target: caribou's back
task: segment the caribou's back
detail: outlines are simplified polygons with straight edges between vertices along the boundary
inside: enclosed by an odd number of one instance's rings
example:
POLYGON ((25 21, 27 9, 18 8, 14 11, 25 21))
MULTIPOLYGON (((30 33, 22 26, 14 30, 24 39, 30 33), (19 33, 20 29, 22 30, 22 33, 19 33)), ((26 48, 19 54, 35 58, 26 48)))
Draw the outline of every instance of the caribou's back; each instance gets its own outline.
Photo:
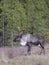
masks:
POLYGON ((34 44, 38 45, 38 44, 43 42, 43 37, 35 35, 33 35, 28 33, 24 35, 23 35, 20 42, 21 45, 25 45, 29 42, 33 43, 34 44))

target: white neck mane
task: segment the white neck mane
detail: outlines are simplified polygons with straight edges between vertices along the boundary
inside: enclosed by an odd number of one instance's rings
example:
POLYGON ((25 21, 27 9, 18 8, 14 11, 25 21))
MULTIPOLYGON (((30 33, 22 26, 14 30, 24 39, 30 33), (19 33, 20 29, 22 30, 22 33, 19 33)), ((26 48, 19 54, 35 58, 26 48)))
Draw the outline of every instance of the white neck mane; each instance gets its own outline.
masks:
POLYGON ((24 46, 26 45, 28 40, 29 40, 30 36, 30 34, 25 34, 27 35, 23 35, 20 41, 20 43, 23 47, 24 46))

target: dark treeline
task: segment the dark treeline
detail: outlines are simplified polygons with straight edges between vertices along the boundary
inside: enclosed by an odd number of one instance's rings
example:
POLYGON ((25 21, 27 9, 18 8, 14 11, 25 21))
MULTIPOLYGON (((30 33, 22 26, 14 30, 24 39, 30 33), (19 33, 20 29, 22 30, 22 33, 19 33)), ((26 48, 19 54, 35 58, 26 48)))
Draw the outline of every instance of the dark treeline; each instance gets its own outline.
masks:
POLYGON ((16 35, 18 31, 18 26, 20 29, 21 30, 25 29, 25 31, 31 33, 39 35, 41 35, 45 36, 45 38, 48 42, 49 40, 49 0, 0 0, 0 46, 10 46, 17 45, 17 43, 14 43, 13 40, 14 36, 16 35))

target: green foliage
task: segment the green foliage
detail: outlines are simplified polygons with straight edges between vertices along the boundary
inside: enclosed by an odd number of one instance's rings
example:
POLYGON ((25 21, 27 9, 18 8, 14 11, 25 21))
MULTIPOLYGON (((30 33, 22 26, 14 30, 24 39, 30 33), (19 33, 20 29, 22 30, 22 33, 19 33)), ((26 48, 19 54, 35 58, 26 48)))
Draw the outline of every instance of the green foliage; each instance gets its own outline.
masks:
MULTIPOLYGON (((18 30, 18 28, 19 26, 21 30, 24 29, 28 32, 36 34, 43 35, 47 34, 47 31, 49 26, 47 26, 47 24, 49 21, 49 0, 1 0, 0 5, 0 32, 2 32, 2 24, 1 26, 2 22, 2 17, 4 14, 5 18, 4 22, 5 28, 4 26, 5 34, 5 40, 7 40, 8 36, 11 44, 11 37, 13 33, 11 32, 14 32, 18 30)), ((49 33, 48 34, 49 36, 49 33)))

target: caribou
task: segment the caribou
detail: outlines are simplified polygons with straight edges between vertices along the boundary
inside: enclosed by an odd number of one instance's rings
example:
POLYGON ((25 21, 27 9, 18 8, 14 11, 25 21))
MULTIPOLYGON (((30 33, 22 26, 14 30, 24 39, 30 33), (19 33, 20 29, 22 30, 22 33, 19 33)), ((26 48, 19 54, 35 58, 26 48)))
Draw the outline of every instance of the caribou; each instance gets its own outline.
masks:
POLYGON ((44 45, 45 41, 43 36, 35 35, 28 33, 24 33, 24 31, 20 31, 22 32, 18 32, 20 33, 15 37, 13 41, 15 41, 13 42, 19 41, 22 46, 27 46, 28 47, 27 52, 28 54, 32 54, 30 53, 32 45, 36 45, 36 46, 40 45, 41 49, 40 55, 43 51, 44 55, 45 53, 44 45))

